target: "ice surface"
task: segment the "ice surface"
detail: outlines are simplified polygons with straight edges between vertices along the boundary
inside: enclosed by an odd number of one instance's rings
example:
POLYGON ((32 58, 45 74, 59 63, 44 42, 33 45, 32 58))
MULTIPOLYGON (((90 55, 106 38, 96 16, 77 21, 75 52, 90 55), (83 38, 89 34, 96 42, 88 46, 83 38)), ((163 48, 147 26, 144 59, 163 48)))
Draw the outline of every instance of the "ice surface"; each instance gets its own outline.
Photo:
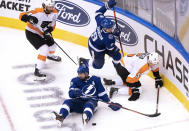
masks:
MULTIPOLYGON (((34 49, 26 39, 24 31, 16 30, 8 28, 0 27, 0 38, 1 42, 0 53, 0 58, 1 62, 0 69, 1 74, 0 77, 1 84, 0 89, 1 100, 0 101, 0 131, 10 131, 15 129, 15 131, 77 131, 85 130, 90 131, 116 131, 142 131, 151 130, 156 131, 165 130, 178 131, 176 130, 189 131, 189 114, 183 106, 178 101, 175 97, 164 88, 160 90, 159 112, 161 112, 161 116, 154 118, 150 118, 133 113, 129 111, 123 110, 116 112, 112 111, 107 105, 99 102, 98 110, 92 119, 86 127, 82 127, 81 114, 72 114, 64 121, 64 125, 61 129, 56 127, 56 122, 52 121, 49 114, 53 109, 58 112, 64 99, 68 98, 67 94, 69 86, 70 80, 77 75, 76 71, 77 67, 57 48, 57 54, 63 58, 61 63, 56 63, 48 61, 44 72, 49 73, 48 82, 33 82, 33 76, 34 66, 38 52, 34 49), (92 123, 96 123, 96 126, 92 126, 92 123), (5 106, 1 106, 3 102, 5 106)), ((128 102, 128 96, 122 95, 117 95, 111 100, 120 103, 124 106, 144 113, 155 113, 156 99, 156 90, 154 87, 154 80, 147 76, 143 76, 141 79, 143 91, 139 100, 135 102, 128 102)), ((89 53, 87 48, 61 40, 56 40, 65 51, 76 61, 78 56, 82 56, 90 59, 89 53)), ((115 73, 110 60, 107 56, 106 63, 102 71, 98 71, 97 74, 108 78, 115 78, 115 73)))

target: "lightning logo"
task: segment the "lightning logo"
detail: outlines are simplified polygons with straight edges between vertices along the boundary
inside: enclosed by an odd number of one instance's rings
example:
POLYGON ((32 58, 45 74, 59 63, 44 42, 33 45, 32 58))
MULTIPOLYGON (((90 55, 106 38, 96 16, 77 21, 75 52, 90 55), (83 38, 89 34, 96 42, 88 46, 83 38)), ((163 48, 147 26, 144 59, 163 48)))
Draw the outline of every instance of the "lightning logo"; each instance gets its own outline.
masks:
POLYGON ((83 91, 83 95, 88 96, 93 96, 96 92, 96 88, 94 87, 94 83, 90 84, 92 85, 88 85, 84 87, 82 93, 83 91))

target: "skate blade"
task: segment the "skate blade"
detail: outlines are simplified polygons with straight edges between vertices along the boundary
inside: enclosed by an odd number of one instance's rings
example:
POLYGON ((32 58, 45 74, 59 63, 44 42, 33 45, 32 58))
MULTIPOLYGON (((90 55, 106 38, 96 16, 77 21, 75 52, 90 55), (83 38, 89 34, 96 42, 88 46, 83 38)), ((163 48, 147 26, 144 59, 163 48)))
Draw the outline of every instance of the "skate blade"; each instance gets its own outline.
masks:
POLYGON ((51 111, 50 116, 51 120, 56 120, 56 115, 52 112, 51 111))
POLYGON ((58 120, 56 120, 57 124, 57 128, 58 126, 59 128, 63 127, 63 122, 62 122, 58 120))
POLYGON ((56 116, 52 111, 51 114, 51 120, 55 120, 57 124, 57 127, 62 127, 63 126, 63 122, 62 122, 58 120, 56 120, 56 116))
POLYGON ((34 76, 34 81, 45 81, 46 79, 46 77, 42 77, 34 76))
POLYGON ((88 118, 86 114, 84 113, 82 116, 82 121, 84 126, 88 124, 88 118))

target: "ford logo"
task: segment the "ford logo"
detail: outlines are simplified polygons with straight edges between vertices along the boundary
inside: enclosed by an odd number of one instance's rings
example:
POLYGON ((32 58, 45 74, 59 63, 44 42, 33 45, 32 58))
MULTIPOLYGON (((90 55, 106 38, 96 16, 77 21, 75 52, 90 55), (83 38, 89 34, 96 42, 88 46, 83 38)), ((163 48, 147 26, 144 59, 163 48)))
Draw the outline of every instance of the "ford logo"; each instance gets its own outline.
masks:
MULTIPOLYGON (((123 45, 130 46, 134 46, 138 44, 138 37, 136 33, 132 27, 127 23, 121 19, 119 18, 117 18, 118 25, 121 29, 121 31, 120 38, 123 45)), ((112 20, 114 23, 115 21, 115 20, 113 16, 106 16, 106 18, 108 18, 112 20)), ((116 42, 119 42, 118 38, 116 38, 116 42)))
POLYGON ((57 22, 58 21, 64 24, 66 24, 72 26, 80 27, 88 25, 90 22, 90 18, 88 14, 84 9, 77 5, 71 2, 67 1, 55 1, 55 7, 58 12, 57 22))

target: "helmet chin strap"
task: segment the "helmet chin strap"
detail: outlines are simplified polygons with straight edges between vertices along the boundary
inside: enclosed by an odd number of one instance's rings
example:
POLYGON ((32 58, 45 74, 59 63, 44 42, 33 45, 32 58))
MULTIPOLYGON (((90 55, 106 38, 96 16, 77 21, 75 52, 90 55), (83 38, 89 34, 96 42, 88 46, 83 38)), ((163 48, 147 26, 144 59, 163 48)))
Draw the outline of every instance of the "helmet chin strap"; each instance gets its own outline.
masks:
POLYGON ((105 33, 110 33, 112 32, 107 32, 106 29, 107 28, 102 28, 102 29, 105 33))
POLYGON ((46 14, 50 14, 51 12, 46 10, 48 9, 45 7, 44 6, 44 10, 46 14))

